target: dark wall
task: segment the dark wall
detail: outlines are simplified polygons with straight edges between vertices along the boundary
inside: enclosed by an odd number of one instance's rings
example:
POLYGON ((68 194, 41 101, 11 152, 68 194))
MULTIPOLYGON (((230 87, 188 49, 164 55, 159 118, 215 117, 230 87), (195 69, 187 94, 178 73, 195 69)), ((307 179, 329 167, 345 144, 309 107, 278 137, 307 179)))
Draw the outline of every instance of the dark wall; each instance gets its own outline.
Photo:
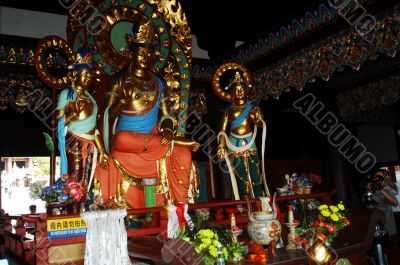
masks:
POLYGON ((49 129, 32 113, 28 111, 21 113, 10 107, 5 110, 0 110, 0 156, 48 156, 49 152, 46 147, 44 137, 42 132, 50 133, 49 129))

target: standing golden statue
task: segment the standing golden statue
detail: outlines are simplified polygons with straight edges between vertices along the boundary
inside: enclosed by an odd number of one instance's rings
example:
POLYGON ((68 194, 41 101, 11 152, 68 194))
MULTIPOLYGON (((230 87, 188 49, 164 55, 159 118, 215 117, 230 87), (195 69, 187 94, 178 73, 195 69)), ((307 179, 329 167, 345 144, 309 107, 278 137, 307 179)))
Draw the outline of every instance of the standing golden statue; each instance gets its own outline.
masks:
POLYGON ((93 70, 89 61, 90 56, 88 50, 82 49, 77 53, 76 60, 76 64, 70 66, 71 70, 70 74, 71 82, 71 86, 61 91, 57 103, 58 134, 61 163, 61 175, 70 174, 76 176, 78 180, 85 179, 88 185, 89 177, 86 172, 88 172, 86 166, 90 155, 91 159, 93 175, 97 159, 97 153, 99 153, 99 162, 102 167, 107 167, 109 163, 109 159, 104 147, 103 141, 96 127, 98 108, 95 100, 87 90, 93 85, 93 70), (65 136, 65 128, 67 131, 67 139, 65 136))
POLYGON ((193 202, 192 185, 194 180, 191 157, 191 150, 196 151, 199 147, 198 143, 174 136, 175 119, 169 115, 167 95, 163 79, 151 72, 152 67, 158 53, 159 42, 156 31, 151 22, 147 21, 133 27, 132 34, 126 34, 130 63, 115 76, 108 99, 104 117, 104 140, 108 149, 108 131, 111 126, 114 134, 110 149, 112 162, 107 170, 99 168, 96 177, 100 180, 102 196, 107 199, 111 197, 123 206, 129 206, 134 208, 151 207, 162 205, 168 200, 178 203, 193 202))
POLYGON ((229 110, 225 111, 220 132, 218 135, 219 144, 217 154, 220 160, 225 159, 230 173, 234 196, 236 200, 241 199, 248 195, 252 198, 257 198, 263 195, 263 184, 267 196, 270 196, 265 178, 264 161, 264 151, 266 127, 263 119, 263 115, 259 107, 254 105, 253 101, 249 97, 249 90, 252 84, 252 80, 249 70, 244 66, 237 63, 230 62, 222 65, 217 69, 213 77, 212 83, 215 94, 221 99, 231 103, 229 110), (257 133, 257 127, 263 127, 263 142, 261 167, 263 171, 260 171, 260 162, 257 151, 255 140, 257 133), (225 88, 221 88, 220 79, 225 74, 233 76, 225 88), (229 137, 227 134, 229 124, 229 137))
POLYGON ((93 85, 93 71, 88 50, 82 48, 76 55, 62 38, 50 36, 41 40, 37 46, 35 62, 39 75, 44 82, 54 89, 60 88, 64 88, 59 95, 57 105, 57 118, 58 122, 57 133, 60 153, 61 171, 61 176, 68 174, 76 180, 81 181, 90 188, 94 174, 96 165, 98 159, 102 167, 107 167, 109 163, 108 155, 105 150, 101 136, 96 128, 98 108, 95 100, 87 90, 93 85), (46 63, 47 58, 53 52, 62 54, 70 65, 63 75, 56 76, 51 74, 46 63))

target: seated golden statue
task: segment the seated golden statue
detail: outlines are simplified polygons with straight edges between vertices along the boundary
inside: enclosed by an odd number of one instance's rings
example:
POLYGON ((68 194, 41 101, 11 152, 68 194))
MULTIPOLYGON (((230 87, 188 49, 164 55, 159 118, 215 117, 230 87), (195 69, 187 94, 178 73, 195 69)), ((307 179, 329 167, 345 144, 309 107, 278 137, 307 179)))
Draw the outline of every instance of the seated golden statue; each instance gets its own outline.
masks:
POLYGON ((77 55, 77 61, 75 65, 71 66, 73 70, 68 74, 72 81, 71 86, 61 91, 58 100, 57 108, 58 112, 57 116, 58 122, 58 135, 61 164, 61 176, 69 174, 75 177, 79 181, 83 179, 87 185, 93 176, 97 158, 97 153, 99 153, 99 161, 101 166, 107 167, 109 162, 102 140, 96 127, 97 115, 98 108, 96 102, 93 97, 89 94, 88 89, 93 83, 93 71, 89 61, 89 54, 87 50, 81 50, 77 55), (91 167, 93 172, 89 171, 87 167, 91 167))
POLYGON ((112 160, 108 169, 97 168, 96 178, 100 180, 102 197, 106 199, 112 199, 124 207, 142 208, 163 205, 169 200, 176 203, 183 203, 192 202, 192 182, 193 176, 191 156, 191 150, 196 151, 199 147, 198 143, 175 137, 174 132, 175 120, 171 117, 165 100, 167 96, 164 81, 150 70, 156 58, 156 50, 158 38, 155 30, 150 21, 134 28, 132 35, 128 34, 126 38, 128 46, 130 63, 115 76, 108 97, 108 101, 104 117, 105 144, 108 149, 108 130, 112 126, 114 135, 111 142, 110 149, 112 160))
MULTIPOLYGON (((255 140, 257 132, 257 127, 265 127, 265 123, 263 120, 263 115, 259 107, 254 105, 253 101, 249 97, 249 89, 251 85, 250 71, 242 65, 237 63, 226 63, 218 68, 213 78, 213 89, 217 96, 221 99, 232 103, 229 108, 224 114, 222 123, 221 130, 218 136, 219 144, 217 154, 220 160, 225 159, 231 176, 232 185, 234 196, 236 200, 241 199, 248 195, 252 198, 257 198, 264 195, 264 190, 269 197, 269 192, 266 184, 265 177, 263 159, 260 161, 257 151, 255 140), (226 88, 221 90, 220 82, 220 78, 227 70, 229 74, 234 74, 234 77, 226 88), (226 133, 228 129, 229 124, 229 136, 226 133), (262 167, 262 171, 260 171, 260 162, 262 167)), ((265 143, 265 135, 263 135, 263 146, 265 143)))

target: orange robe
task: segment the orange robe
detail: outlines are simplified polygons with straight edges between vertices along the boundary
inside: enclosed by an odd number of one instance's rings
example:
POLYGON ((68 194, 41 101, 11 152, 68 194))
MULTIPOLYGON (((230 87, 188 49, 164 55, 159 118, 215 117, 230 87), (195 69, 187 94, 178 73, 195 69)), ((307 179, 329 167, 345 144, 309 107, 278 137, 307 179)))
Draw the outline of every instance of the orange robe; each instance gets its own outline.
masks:
MULTIPOLYGON (((155 127, 150 134, 137 133, 130 131, 118 131, 113 138, 112 143, 111 157, 115 158, 125 169, 129 174, 142 178, 157 177, 157 184, 161 180, 158 176, 157 161, 164 157, 166 157, 166 167, 171 199, 175 202, 188 203, 188 189, 190 180, 191 164, 192 163, 191 152, 188 147, 184 147, 175 145, 170 156, 165 156, 171 146, 161 145, 161 138, 155 127)), ((109 198, 117 193, 117 186, 121 181, 121 174, 112 159, 110 159, 110 164, 108 168, 97 167, 95 177, 99 179, 101 183, 101 190, 104 198, 109 198)), ((124 197, 126 202, 133 208, 145 208, 144 190, 131 185, 124 197)), ((156 206, 164 205, 166 198, 165 194, 156 194, 156 206)))

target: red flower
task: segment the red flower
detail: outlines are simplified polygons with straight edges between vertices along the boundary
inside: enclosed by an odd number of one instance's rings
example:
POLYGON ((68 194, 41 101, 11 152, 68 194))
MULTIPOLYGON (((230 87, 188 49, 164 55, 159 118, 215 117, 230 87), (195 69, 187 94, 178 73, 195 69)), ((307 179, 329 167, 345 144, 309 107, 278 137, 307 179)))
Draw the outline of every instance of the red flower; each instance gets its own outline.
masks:
POLYGON ((326 224, 326 228, 329 232, 333 232, 337 231, 337 226, 334 224, 328 224, 327 226, 326 224))
POLYGON ((329 232, 333 232, 335 229, 333 225, 328 224, 327 226, 326 224, 326 228, 329 232))
POLYGON ((348 218, 344 217, 342 220, 345 222, 346 226, 350 225, 350 220, 348 218))
POLYGON ((315 223, 316 226, 319 227, 324 227, 328 225, 325 223, 325 222, 317 220, 315 223))
POLYGON ((69 196, 75 200, 76 202, 80 202, 80 199, 81 201, 83 195, 83 191, 82 187, 78 182, 72 181, 67 184, 67 185, 69 189, 69 196))

